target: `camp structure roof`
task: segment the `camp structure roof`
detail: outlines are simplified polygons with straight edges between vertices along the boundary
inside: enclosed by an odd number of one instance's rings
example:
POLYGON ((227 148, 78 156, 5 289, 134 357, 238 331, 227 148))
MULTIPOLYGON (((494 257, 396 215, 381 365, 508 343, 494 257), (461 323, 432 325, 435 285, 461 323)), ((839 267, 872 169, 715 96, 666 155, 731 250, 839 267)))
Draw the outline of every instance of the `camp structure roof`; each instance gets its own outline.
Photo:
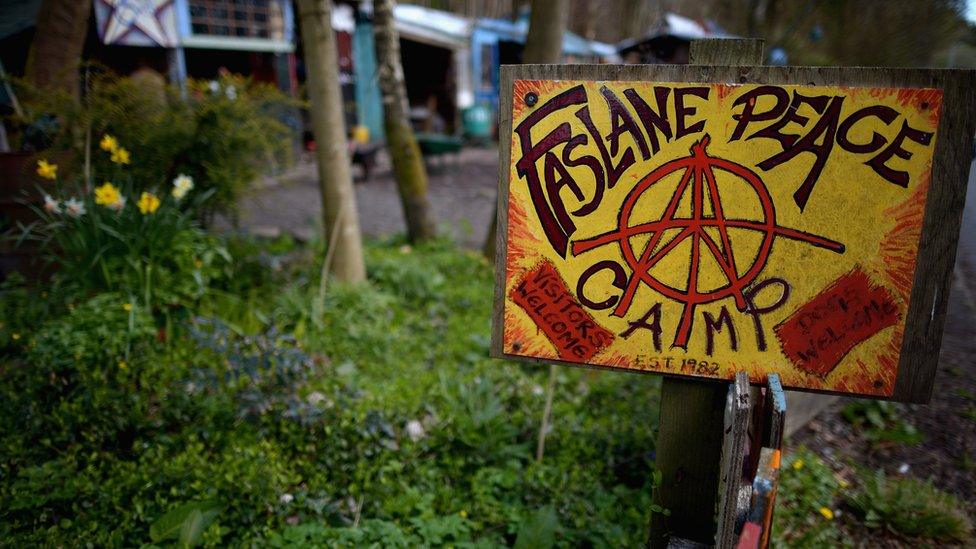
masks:
MULTIPOLYGON (((528 28, 528 19, 524 16, 515 21, 503 19, 482 18, 472 19, 453 13, 411 4, 398 4, 394 11, 395 24, 401 37, 451 49, 457 49, 467 47, 475 30, 496 35, 500 39, 524 44, 528 28)), ((611 58, 616 56, 616 49, 613 45, 587 40, 568 31, 564 33, 563 54, 570 55, 592 57, 611 58)), ((363 9, 367 14, 372 15, 372 4, 362 4, 363 9)))
MULTIPOLYGON (((501 39, 524 44, 528 31, 528 17, 524 15, 515 20, 483 18, 476 21, 475 25, 477 29, 495 34, 501 39)), ((589 40, 566 30, 563 34, 562 54, 583 57, 616 57, 616 52, 614 46, 609 44, 589 40)))
MULTIPOLYGON (((464 47, 469 43, 472 33, 476 29, 494 34, 500 39, 524 44, 528 29, 528 19, 524 16, 515 21, 503 19, 481 18, 474 20, 452 13, 416 5, 406 4, 397 4, 394 13, 397 29, 402 37, 454 49, 464 47)), ((615 57, 616 51, 613 45, 587 40, 570 32, 565 32, 563 42, 563 54, 570 55, 592 57, 615 57)))
POLYGON ((400 35, 405 38, 451 49, 464 48, 469 42, 471 34, 472 24, 470 20, 464 17, 451 13, 415 5, 399 4, 395 6, 394 14, 395 24, 400 35))
POLYGON ((697 21, 668 11, 664 16, 659 24, 652 28, 641 37, 624 40, 617 44, 617 50, 622 54, 639 47, 643 44, 650 42, 669 39, 689 42, 693 40, 707 38, 730 38, 734 36, 725 32, 718 24, 711 20, 697 21))

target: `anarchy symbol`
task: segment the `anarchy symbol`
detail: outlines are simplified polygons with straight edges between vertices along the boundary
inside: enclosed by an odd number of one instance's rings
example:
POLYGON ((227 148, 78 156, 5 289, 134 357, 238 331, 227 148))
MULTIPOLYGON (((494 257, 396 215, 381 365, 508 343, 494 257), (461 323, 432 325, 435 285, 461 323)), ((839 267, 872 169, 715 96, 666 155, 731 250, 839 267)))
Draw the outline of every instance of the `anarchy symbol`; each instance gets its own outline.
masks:
POLYGON ((748 305, 743 292, 759 275, 767 263, 776 236, 806 243, 838 253, 843 253, 845 248, 841 243, 801 231, 777 225, 775 207, 766 186, 756 174, 744 166, 721 158, 709 156, 706 151, 710 138, 706 135, 691 147, 689 156, 670 161, 652 171, 633 188, 622 203, 616 230, 572 243, 572 252, 574 256, 614 242, 618 244, 624 259, 633 271, 612 314, 621 318, 627 314, 639 286, 643 282, 664 296, 683 304, 683 313, 672 345, 686 349, 696 306, 732 297, 739 311, 747 311, 748 305), (715 170, 722 170, 748 183, 758 198, 762 213, 761 220, 729 219, 724 216, 715 170), (659 220, 631 225, 631 219, 636 204, 646 191, 669 175, 684 170, 676 189, 659 220), (688 238, 692 244, 686 288, 677 288, 660 281, 650 274, 650 270, 688 238), (728 229, 752 230, 762 234, 762 240, 751 264, 742 275, 733 250, 728 229), (716 288, 704 290, 700 288, 699 279, 702 256, 706 251, 714 257, 727 283, 716 288), (691 192, 691 217, 675 217, 679 204, 689 187, 691 192), (648 242, 638 256, 631 241, 635 236, 650 234, 648 242), (679 229, 678 233, 669 241, 661 243, 667 229, 679 229), (704 196, 707 191, 713 214, 707 216, 704 211, 704 196), (706 230, 712 226, 718 234, 718 243, 706 230))

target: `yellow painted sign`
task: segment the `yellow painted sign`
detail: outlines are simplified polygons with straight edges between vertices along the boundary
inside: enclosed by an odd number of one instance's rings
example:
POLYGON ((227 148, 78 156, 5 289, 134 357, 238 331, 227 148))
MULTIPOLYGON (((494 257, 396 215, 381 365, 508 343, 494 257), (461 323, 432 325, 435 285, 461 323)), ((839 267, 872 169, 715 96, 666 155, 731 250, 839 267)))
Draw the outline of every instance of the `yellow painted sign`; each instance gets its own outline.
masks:
POLYGON ((942 105, 942 91, 934 89, 629 82, 515 80, 513 94, 502 335, 502 354, 615 368, 728 379, 744 369, 755 382, 776 371, 785 386, 882 396, 893 394, 942 105))

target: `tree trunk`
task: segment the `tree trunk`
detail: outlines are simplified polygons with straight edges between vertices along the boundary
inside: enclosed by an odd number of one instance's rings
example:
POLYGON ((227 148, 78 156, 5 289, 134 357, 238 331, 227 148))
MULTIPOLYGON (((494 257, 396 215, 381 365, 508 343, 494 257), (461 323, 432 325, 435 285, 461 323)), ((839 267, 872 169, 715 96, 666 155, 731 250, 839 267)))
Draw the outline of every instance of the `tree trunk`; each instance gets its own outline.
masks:
POLYGON ((337 47, 331 23, 331 0, 297 0, 306 69, 306 75, 316 147, 319 181, 322 202, 324 229, 328 235, 337 230, 337 236, 328 240, 336 243, 331 270, 337 280, 352 283, 365 280, 365 269, 355 194, 352 183, 350 163, 339 81, 337 47))
POLYGON ((92 1, 72 0, 44 0, 40 7, 33 41, 29 51, 25 73, 28 80, 39 89, 47 91, 62 91, 77 98, 80 92, 79 79, 79 69, 92 5, 92 1))
POLYGON ((374 21, 376 52, 384 116, 384 127, 388 151, 390 155, 407 225, 407 237, 412 242, 432 238, 435 234, 435 227, 431 215, 427 194, 428 178, 421 152, 408 120, 406 91, 400 53, 399 37, 393 18, 394 0, 375 0, 374 5, 374 21))
POLYGON ((550 64, 559 63, 561 59, 563 32, 566 26, 569 6, 568 0, 533 0, 529 26, 523 58, 523 63, 530 64, 550 64))
POLYGON ((619 12, 622 17, 621 22, 621 27, 622 35, 618 38, 622 40, 640 38, 648 30, 645 26, 651 9, 656 9, 660 10, 660 2, 657 2, 657 7, 653 8, 645 2, 641 0, 625 0, 622 7, 619 12))
MULTIPOLYGON (((563 34, 566 24, 569 5, 567 0, 533 0, 530 18, 530 23, 523 58, 523 64, 559 63, 561 59, 563 34)), ((497 215, 497 202, 494 214, 491 219, 488 234, 483 247, 483 253, 488 260, 494 261, 496 249, 497 215)), ((510 105, 500 105, 500 109, 510 108, 510 105)))

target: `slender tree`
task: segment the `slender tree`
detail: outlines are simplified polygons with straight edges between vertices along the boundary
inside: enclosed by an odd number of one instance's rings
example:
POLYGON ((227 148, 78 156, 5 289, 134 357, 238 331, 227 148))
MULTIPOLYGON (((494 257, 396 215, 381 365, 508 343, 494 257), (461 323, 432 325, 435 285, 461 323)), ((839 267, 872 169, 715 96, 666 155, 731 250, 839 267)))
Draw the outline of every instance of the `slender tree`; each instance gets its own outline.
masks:
POLYGON ((29 51, 25 73, 28 80, 39 89, 53 91, 63 91, 77 98, 80 92, 79 79, 79 68, 92 5, 92 1, 72 0, 43 0, 39 9, 34 38, 29 51))
MULTIPOLYGON (((566 26, 569 7, 568 0, 532 0, 529 29, 523 56, 523 63, 530 64, 550 64, 559 63, 561 59, 563 34, 566 26)), ((497 202, 494 216, 492 216, 487 237, 483 247, 483 253, 490 260, 494 260, 496 248, 497 216, 497 202)))
POLYGON ((353 188, 339 81, 337 47, 331 23, 331 0, 297 0, 307 76, 307 85, 316 144, 319 182, 321 193, 324 226, 329 242, 335 244, 330 251, 331 264, 329 268, 337 280, 355 283, 365 279, 365 270, 355 193, 353 188))
MULTIPOLYGON (((568 0, 532 0, 529 28, 522 62, 529 64, 550 64, 559 63, 561 59, 563 34, 567 23, 569 4, 568 0)), ((550 363, 546 394, 546 399, 538 433, 536 452, 536 460, 541 461, 544 456, 545 442, 551 420, 551 410, 556 384, 556 366, 550 363)), ((497 201, 496 210, 492 218, 487 239, 484 246, 484 253, 489 260, 494 260, 496 248, 497 216, 497 201)))
POLYGON ((374 5, 374 22, 376 51, 384 115, 384 128, 388 150, 392 163, 407 226, 407 238, 413 242, 430 238, 435 235, 435 227, 431 215, 427 194, 428 178, 421 152, 407 117, 407 100, 400 51, 399 37, 393 18, 395 0, 375 0, 374 5))

